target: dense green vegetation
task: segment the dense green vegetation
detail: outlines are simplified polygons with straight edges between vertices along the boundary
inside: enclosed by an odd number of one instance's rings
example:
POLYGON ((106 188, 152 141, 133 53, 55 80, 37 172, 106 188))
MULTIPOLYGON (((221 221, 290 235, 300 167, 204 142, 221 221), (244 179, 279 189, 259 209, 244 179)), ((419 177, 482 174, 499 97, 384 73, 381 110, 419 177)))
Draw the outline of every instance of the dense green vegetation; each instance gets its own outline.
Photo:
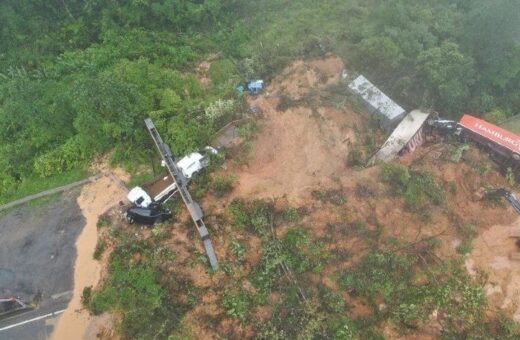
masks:
POLYGON ((134 165, 148 159, 153 152, 142 121, 145 116, 151 116, 165 137, 179 154, 205 145, 216 127, 240 110, 239 100, 228 100, 222 108, 217 99, 233 98, 233 69, 228 67, 231 62, 225 58, 215 63, 210 72, 214 85, 211 89, 204 89, 193 73, 196 64, 210 52, 219 52, 221 36, 232 41, 235 30, 228 14, 234 6, 234 1, 207 1, 202 3, 158 2, 127 2, 69 1, 46 3, 39 1, 4 1, 0 6, 0 52, 0 200, 6 200, 25 182, 34 183, 33 177, 45 178, 85 167, 93 156, 113 150, 112 161, 134 165))
POLYGON ((40 178, 62 174, 85 166, 94 155, 114 150, 113 161, 131 166, 148 159, 150 142, 143 128, 142 118, 148 115, 154 118, 163 135, 179 154, 206 144, 217 127, 244 110, 232 88, 239 79, 250 77, 270 77, 294 58, 320 56, 328 51, 343 56, 349 70, 362 72, 408 109, 420 106, 435 109, 445 116, 456 117, 467 110, 482 113, 494 110, 501 117, 512 115, 520 103, 518 88, 520 84, 520 2, 513 0, 467 0, 415 1, 411 0, 331 1, 232 0, 178 1, 174 0, 118 1, 107 2, 70 0, 45 2, 33 0, 5 0, 0 6, 0 201, 7 200, 22 182, 29 187, 40 178), (217 55, 208 73, 213 85, 205 89, 194 75, 195 66, 211 54, 217 55))
POLYGON ((398 163, 388 163, 382 165, 380 176, 381 181, 390 185, 392 194, 403 196, 407 208, 412 211, 418 212, 427 210, 426 208, 432 204, 439 205, 444 202, 445 192, 435 181, 433 177, 430 173, 424 172, 412 171, 407 167, 398 163))
POLYGON ((165 274, 175 257, 171 250, 159 242, 164 235, 164 230, 160 227, 153 229, 153 237, 145 240, 136 238, 132 233, 114 227, 108 218, 103 217, 99 220, 98 228, 102 228, 106 238, 100 239, 94 253, 95 259, 100 259, 106 245, 105 239, 112 243, 117 241, 117 245, 110 255, 108 271, 110 275, 102 290, 97 292, 90 287, 84 287, 82 298, 82 303, 91 310, 93 314, 99 314, 105 311, 114 311, 121 315, 121 321, 118 328, 122 337, 136 339, 166 338, 176 326, 179 320, 188 307, 172 299, 169 293, 187 288, 174 276, 165 274), (172 291, 167 290, 172 287, 172 291))

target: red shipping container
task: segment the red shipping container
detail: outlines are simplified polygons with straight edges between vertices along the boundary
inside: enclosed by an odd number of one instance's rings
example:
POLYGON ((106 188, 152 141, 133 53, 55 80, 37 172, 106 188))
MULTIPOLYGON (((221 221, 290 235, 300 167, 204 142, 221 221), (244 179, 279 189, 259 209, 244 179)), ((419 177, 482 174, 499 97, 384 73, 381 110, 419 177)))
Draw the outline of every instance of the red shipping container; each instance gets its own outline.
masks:
POLYGON ((494 142, 499 145, 504 147, 514 153, 520 154, 520 137, 515 134, 508 131, 478 118, 474 117, 470 115, 464 115, 460 121, 459 124, 463 127, 485 138, 494 142))

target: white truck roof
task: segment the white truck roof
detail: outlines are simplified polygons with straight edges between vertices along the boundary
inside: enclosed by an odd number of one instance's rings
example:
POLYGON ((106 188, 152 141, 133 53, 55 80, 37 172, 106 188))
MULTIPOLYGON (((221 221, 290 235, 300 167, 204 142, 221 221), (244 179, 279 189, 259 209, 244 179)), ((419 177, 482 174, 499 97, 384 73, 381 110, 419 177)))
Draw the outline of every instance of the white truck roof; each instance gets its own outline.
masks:
POLYGON ((130 191, 127 195, 128 200, 133 203, 140 207, 142 207, 146 208, 152 204, 152 200, 151 198, 141 187, 137 186, 130 190, 130 191))
POLYGON ((361 74, 347 86, 355 93, 362 97, 367 103, 381 114, 385 116, 388 120, 392 120, 405 113, 405 110, 386 95, 361 74))
POLYGON ((180 160, 177 162, 177 166, 181 169, 183 173, 186 178, 191 178, 194 172, 201 170, 201 166, 200 161, 203 157, 200 153, 194 152, 184 157, 180 160))

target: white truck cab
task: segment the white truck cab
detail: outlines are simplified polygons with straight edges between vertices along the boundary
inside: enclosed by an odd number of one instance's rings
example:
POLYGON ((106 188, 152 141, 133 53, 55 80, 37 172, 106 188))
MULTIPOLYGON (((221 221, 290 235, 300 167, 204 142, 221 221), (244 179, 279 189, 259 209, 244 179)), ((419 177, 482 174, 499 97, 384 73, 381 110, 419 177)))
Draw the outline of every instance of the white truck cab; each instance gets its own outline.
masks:
MULTIPOLYGON (((209 165, 209 154, 217 154, 218 152, 216 149, 210 146, 206 146, 201 152, 193 152, 177 161, 177 165, 187 180, 189 180, 201 170, 209 165)), ((154 202, 164 203, 175 194, 177 188, 171 179, 167 186, 153 197, 150 196, 143 188, 138 186, 131 189, 127 196, 129 201, 139 207, 147 208, 154 202)), ((165 165, 164 160, 160 163, 164 167, 165 165)), ((162 179, 166 181, 168 176, 162 179)))
POLYGON ((133 188, 132 188, 128 194, 127 195, 128 200, 136 205, 136 206, 146 208, 150 206, 153 202, 151 198, 146 192, 145 190, 138 186, 133 188))

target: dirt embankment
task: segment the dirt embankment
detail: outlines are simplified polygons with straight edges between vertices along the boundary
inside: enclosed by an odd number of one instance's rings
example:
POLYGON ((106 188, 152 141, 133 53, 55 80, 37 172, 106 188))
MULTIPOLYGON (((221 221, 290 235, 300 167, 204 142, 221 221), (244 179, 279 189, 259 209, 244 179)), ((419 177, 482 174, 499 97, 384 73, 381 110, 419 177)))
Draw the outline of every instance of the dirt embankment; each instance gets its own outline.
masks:
POLYGON ((337 57, 331 56, 325 59, 308 62, 297 61, 272 80, 265 93, 250 99, 250 106, 261 109, 264 115, 262 122, 262 132, 258 135, 251 152, 252 158, 246 166, 237 170, 240 183, 234 194, 241 197, 270 198, 285 196, 293 202, 301 202, 309 197, 312 188, 334 186, 334 180, 345 174, 345 163, 347 154, 358 137, 357 128, 366 124, 367 117, 355 112, 349 106, 337 107, 332 104, 324 104, 320 102, 319 91, 331 86, 339 86, 340 76, 344 66, 342 61, 337 57), (309 97, 308 102, 292 105, 283 111, 281 101, 300 101, 309 97))
MULTIPOLYGON (((208 222, 217 232, 212 235, 219 259, 232 258, 228 250, 231 243, 238 240, 248 245, 248 253, 245 268, 254 267, 261 257, 261 243, 258 238, 237 234, 227 228, 220 215, 233 198, 254 199, 266 199, 301 208, 307 212, 299 223, 309 227, 315 239, 334 237, 327 250, 337 255, 352 254, 350 259, 326 267, 321 275, 306 275, 312 284, 322 284, 337 290, 334 275, 340 270, 353 265, 364 254, 365 244, 350 228, 360 221, 370 231, 382 227, 382 239, 394 238, 417 245, 418 252, 424 240, 435 238, 441 241, 435 252, 436 258, 448 260, 458 255, 459 247, 464 241, 464 228, 470 225, 478 237, 473 243, 474 249, 481 248, 479 238, 495 225, 507 225, 516 219, 516 213, 506 205, 496 207, 477 196, 482 187, 496 187, 507 186, 506 181, 486 155, 472 148, 459 164, 451 161, 453 149, 443 144, 425 145, 416 152, 400 160, 414 170, 430 172, 446 191, 445 202, 438 206, 432 204, 420 212, 410 212, 404 205, 401 198, 390 194, 388 187, 379 180, 380 165, 361 170, 347 166, 346 157, 354 148, 364 148, 368 140, 381 139, 377 131, 370 127, 370 117, 364 112, 358 112, 345 102, 331 102, 325 93, 332 88, 341 86, 340 75, 344 66, 339 58, 331 56, 318 61, 298 61, 287 68, 269 84, 264 94, 249 98, 250 105, 260 109, 264 116, 260 123, 262 129, 253 142, 249 161, 244 165, 228 160, 224 174, 234 173, 238 180, 233 193, 225 198, 206 197, 203 204, 209 214, 208 222), (334 201, 346 200, 346 204, 330 204, 334 201)), ((222 313, 221 307, 215 301, 220 292, 211 291, 203 297, 205 305, 189 312, 186 319, 200 335, 214 335, 229 332, 236 326, 230 319, 223 320, 217 330, 205 328, 198 320, 208 315, 216 317, 222 313)), ((356 318, 370 313, 366 301, 350 297, 345 291, 344 297, 351 309, 349 316, 356 318)), ((191 277, 197 286, 208 288, 211 281, 221 283, 224 279, 220 276, 194 275, 191 268, 185 275, 191 277)), ((436 338, 439 328, 433 326, 427 329, 418 329, 411 338, 436 338)), ((254 313, 262 320, 267 321, 273 310, 266 305, 254 313)), ((246 327, 239 334, 251 336, 251 330, 246 327)), ((488 256, 483 262, 492 264, 493 258, 488 256)), ((279 231, 282 236, 286 228, 280 225, 279 231)))
MULTIPOLYGON (((412 164, 420 159, 424 154, 425 161, 422 167, 435 173, 436 177, 443 181, 447 187, 453 188, 448 194, 448 205, 452 218, 444 218, 447 222, 436 222, 435 232, 446 230, 441 238, 444 241, 440 250, 441 255, 447 255, 463 242, 461 235, 456 229, 461 226, 472 226, 474 230, 474 238, 471 243, 471 252, 465 256, 465 265, 468 272, 476 280, 483 281, 488 304, 487 312, 490 316, 499 313, 505 313, 512 316, 516 322, 520 322, 520 261, 514 256, 520 256, 520 250, 517 238, 512 236, 519 235, 520 225, 520 219, 518 215, 504 198, 496 202, 491 202, 482 198, 483 188, 497 188, 510 186, 497 167, 489 159, 488 155, 483 154, 474 148, 469 150, 464 156, 460 165, 433 156, 441 154, 442 145, 425 148, 418 155, 411 155, 408 161, 412 164)), ((432 215, 438 221, 443 217, 440 213, 432 215)))
POLYGON ((517 238, 512 237, 513 234, 517 234, 520 229, 520 218, 513 223, 494 225, 488 228, 476 238, 473 244, 473 251, 466 259, 466 267, 471 276, 477 277, 478 275, 487 277, 486 283, 484 288, 490 308, 489 313, 504 312, 510 314, 516 322, 520 322, 520 261, 515 256, 520 255, 517 238))
POLYGON ((98 180, 83 187, 77 201, 87 223, 76 242, 77 258, 74 267, 74 282, 73 297, 66 310, 60 318, 53 334, 53 339, 61 340, 88 338, 86 339, 96 338, 97 326, 101 327, 108 321, 107 317, 92 317, 83 307, 81 303, 81 296, 84 288, 90 286, 95 287, 98 283, 101 273, 101 264, 93 258, 98 236, 97 225, 99 217, 112 206, 124 198, 126 194, 125 190, 110 176, 103 176, 98 180))

